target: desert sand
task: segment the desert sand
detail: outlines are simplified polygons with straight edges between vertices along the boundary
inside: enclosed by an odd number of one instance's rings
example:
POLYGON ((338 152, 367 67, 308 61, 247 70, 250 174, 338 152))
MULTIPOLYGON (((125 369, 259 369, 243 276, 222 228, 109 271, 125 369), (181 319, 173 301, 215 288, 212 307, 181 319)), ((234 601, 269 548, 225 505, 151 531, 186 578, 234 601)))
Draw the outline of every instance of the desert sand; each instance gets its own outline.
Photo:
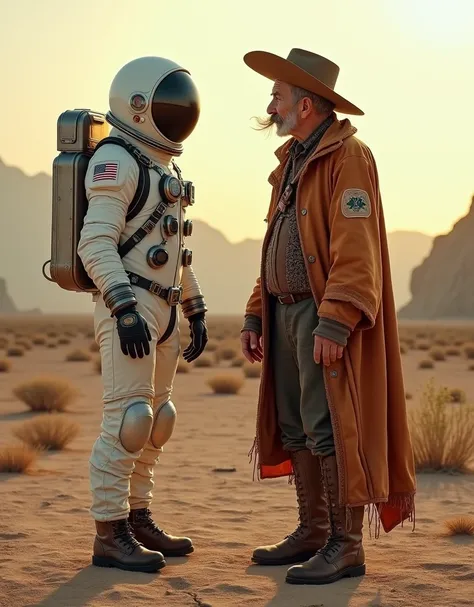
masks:
MULTIPOLYGON (((0 335, 13 343, 20 338, 58 327, 58 335, 46 339, 55 345, 67 325, 84 328, 66 343, 53 347, 36 343, 21 356, 8 356, 0 343, 0 360, 7 360, 12 368, 0 374, 0 448, 19 443, 11 431, 30 419, 49 414, 32 412, 13 393, 13 388, 34 377, 53 374, 68 379, 80 393, 61 415, 79 425, 79 434, 61 451, 42 452, 25 473, 0 473, 2 513, 0 521, 0 607, 107 607, 112 605, 184 607, 188 606, 237 607, 413 607, 457 607, 474 604, 474 536, 446 536, 444 522, 453 517, 474 515, 474 476, 467 474, 419 473, 415 531, 409 523, 375 539, 365 526, 367 576, 324 586, 293 586, 284 583, 286 567, 259 567, 249 561, 254 546, 280 540, 297 526, 295 490, 285 479, 253 481, 248 453, 253 441, 258 378, 246 378, 238 394, 213 394, 207 380, 221 373, 243 378, 242 368, 232 366, 229 358, 203 368, 193 365, 189 372, 177 374, 173 396, 179 414, 175 431, 156 469, 153 514, 158 524, 171 533, 188 535, 194 540, 195 552, 187 558, 167 558, 168 566, 155 575, 92 567, 90 558, 95 526, 89 514, 88 456, 101 422, 101 378, 93 360, 65 362, 66 355, 77 348, 89 352, 91 319, 45 319, 33 329, 22 319, 12 320, 13 333, 4 332, 10 321, 1 319, 0 335), (236 469, 217 473, 214 468, 236 469)), ((436 363, 433 369, 419 369, 419 361, 428 357, 428 352, 417 347, 424 337, 417 337, 417 328, 408 326, 403 333, 414 337, 403 357, 409 408, 416 405, 426 382, 433 376, 438 383, 463 390, 468 402, 474 402, 474 371, 469 370, 470 361, 458 354, 436 363)), ((218 337, 236 341, 241 319, 215 320, 210 323, 210 336, 216 348, 218 337)), ((474 328, 456 327, 461 342, 474 328)), ((184 328, 183 344, 187 342, 187 332, 184 328)))

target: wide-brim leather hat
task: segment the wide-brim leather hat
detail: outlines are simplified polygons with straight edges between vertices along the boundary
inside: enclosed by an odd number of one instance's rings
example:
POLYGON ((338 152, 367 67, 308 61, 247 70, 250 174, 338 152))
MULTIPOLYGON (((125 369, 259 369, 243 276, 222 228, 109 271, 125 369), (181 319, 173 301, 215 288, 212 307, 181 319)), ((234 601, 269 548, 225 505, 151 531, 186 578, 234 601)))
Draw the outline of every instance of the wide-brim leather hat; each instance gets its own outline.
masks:
POLYGON ((307 90, 335 103, 335 110, 345 114, 364 115, 363 111, 335 91, 335 87, 340 69, 336 64, 324 57, 312 52, 297 48, 293 48, 286 59, 272 53, 264 51, 253 51, 244 55, 244 62, 252 69, 261 75, 273 81, 278 80, 307 90))

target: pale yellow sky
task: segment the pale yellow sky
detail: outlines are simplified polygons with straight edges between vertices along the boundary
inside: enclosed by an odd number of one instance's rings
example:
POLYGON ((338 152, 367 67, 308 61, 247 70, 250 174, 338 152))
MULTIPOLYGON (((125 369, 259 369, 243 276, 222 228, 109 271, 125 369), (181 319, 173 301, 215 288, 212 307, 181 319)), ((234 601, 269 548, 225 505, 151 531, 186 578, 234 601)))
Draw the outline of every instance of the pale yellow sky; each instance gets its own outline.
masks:
POLYGON ((30 175, 42 171, 49 173, 56 150, 56 119, 62 111, 80 106, 106 112, 110 82, 119 67, 136 56, 151 54, 167 56, 189 68, 201 92, 202 111, 199 125, 186 143, 185 152, 179 162, 186 178, 195 181, 197 201, 192 214, 224 232, 231 241, 263 237, 269 193, 268 175, 275 165, 274 149, 284 141, 252 130, 252 117, 265 112, 272 84, 247 68, 241 59, 248 50, 262 49, 286 56, 292 47, 306 48, 331 58, 342 68, 336 89, 365 111, 366 116, 350 118, 362 139, 372 148, 377 160, 388 229, 420 230, 432 234, 448 232, 453 222, 467 211, 474 188, 473 154, 474 124, 472 117, 474 92, 474 0, 300 0, 296 2, 249 0, 180 0, 176 2, 104 0, 18 0, 1 3, 0 32, 2 110, 0 114, 0 157, 6 164, 18 166, 30 175))

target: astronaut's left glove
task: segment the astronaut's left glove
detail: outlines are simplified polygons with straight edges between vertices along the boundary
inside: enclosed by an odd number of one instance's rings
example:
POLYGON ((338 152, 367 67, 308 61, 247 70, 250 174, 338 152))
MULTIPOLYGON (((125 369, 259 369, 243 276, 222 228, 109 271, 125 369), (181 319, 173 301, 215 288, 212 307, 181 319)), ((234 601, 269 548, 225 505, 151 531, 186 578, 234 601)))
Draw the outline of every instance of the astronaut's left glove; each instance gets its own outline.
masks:
POLYGON ((204 313, 198 313, 188 317, 191 341, 187 348, 183 351, 183 358, 189 363, 198 358, 203 352, 208 341, 208 331, 204 313))

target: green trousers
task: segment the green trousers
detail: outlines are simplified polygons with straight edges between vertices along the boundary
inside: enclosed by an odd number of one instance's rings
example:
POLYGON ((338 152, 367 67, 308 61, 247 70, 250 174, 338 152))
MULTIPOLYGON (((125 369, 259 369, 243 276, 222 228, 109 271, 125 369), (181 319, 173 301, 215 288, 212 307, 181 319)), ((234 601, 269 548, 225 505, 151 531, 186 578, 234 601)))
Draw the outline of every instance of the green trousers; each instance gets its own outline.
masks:
POLYGON ((271 356, 274 372, 278 418, 284 450, 293 451, 308 448, 315 455, 327 456, 335 454, 333 431, 326 394, 322 369, 322 364, 317 364, 314 360, 313 351, 314 339, 312 332, 318 322, 317 310, 314 300, 310 298, 292 304, 281 304, 275 299, 271 297, 271 323, 270 340, 271 356))

